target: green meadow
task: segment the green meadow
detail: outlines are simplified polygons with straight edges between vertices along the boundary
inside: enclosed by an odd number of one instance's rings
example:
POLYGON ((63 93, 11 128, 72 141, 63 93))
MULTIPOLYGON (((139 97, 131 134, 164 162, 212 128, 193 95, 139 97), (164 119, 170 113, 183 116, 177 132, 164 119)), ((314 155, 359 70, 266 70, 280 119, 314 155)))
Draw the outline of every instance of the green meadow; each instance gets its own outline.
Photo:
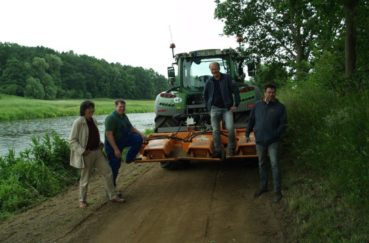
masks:
MULTIPOLYGON (((41 118, 46 118, 66 116, 79 115, 79 109, 80 103, 84 100, 80 99, 56 100, 46 100, 32 99, 8 95, 0 94, 0 121, 19 120, 41 118)), ((154 108, 154 100, 126 100, 127 104, 127 108, 126 109, 127 113, 136 113, 153 112, 154 108)), ((96 115, 109 114, 114 108, 114 99, 108 99, 100 98, 98 99, 90 99, 95 103, 96 115)))

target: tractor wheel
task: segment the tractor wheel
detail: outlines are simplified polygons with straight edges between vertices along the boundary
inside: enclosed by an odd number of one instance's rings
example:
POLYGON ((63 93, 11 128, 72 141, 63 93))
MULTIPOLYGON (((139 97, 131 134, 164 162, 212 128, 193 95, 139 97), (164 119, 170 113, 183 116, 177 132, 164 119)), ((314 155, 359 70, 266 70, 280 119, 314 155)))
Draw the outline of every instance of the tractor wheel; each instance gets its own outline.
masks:
POLYGON ((169 170, 179 170, 188 168, 190 164, 190 161, 185 160, 187 161, 170 162, 160 162, 160 164, 161 168, 169 170))
POLYGON ((162 127, 172 127, 179 126, 179 122, 173 118, 172 117, 164 116, 157 116, 155 119, 155 130, 162 127))

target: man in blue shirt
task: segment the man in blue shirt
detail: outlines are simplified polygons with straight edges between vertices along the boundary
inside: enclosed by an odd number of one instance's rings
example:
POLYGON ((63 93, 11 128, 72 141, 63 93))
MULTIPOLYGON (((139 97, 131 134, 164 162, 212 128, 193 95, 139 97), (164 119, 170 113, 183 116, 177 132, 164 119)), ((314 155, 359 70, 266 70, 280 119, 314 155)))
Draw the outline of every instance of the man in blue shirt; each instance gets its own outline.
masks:
POLYGON ((233 113, 237 108, 240 102, 239 89, 229 75, 221 73, 219 63, 214 62, 209 65, 209 67, 213 77, 206 82, 203 93, 207 108, 210 112, 211 122, 213 132, 214 146, 214 150, 213 157, 221 158, 222 152, 220 134, 220 122, 223 117, 228 133, 227 156, 233 156, 235 147, 235 137, 234 128, 233 113), (234 94, 235 99, 232 98, 234 94))

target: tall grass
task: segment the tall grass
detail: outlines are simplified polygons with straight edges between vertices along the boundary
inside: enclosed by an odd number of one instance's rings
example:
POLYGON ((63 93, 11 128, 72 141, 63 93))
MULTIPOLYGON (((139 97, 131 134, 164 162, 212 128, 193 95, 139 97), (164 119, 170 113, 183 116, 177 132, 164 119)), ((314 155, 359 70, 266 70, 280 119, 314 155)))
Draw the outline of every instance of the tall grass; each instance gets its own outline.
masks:
POLYGON ((297 229, 294 236, 302 242, 343 242, 347 241, 360 242, 368 242, 369 216, 369 109, 369 97, 368 92, 354 93, 341 96, 308 83, 294 89, 286 89, 282 91, 280 98, 286 105, 289 117, 289 126, 284 147, 288 149, 284 156, 286 160, 290 160, 296 170, 291 171, 286 183, 290 189, 289 203, 296 217, 297 229))
POLYGON ((30 148, 24 151, 17 156, 11 149, 6 157, 0 157, 0 219, 4 219, 13 213, 28 207, 47 197, 55 195, 69 185, 77 181, 78 177, 78 171, 69 166, 69 147, 67 141, 59 137, 56 133, 48 134, 41 138, 35 137, 32 140, 32 144, 30 148))
MULTIPOLYGON (((18 120, 40 118, 45 118, 76 115, 79 113, 79 106, 83 100, 40 100, 0 94, 0 121, 13 120, 18 120)), ((154 106, 154 100, 127 100, 127 113, 153 112, 154 106)), ((104 114, 109 114, 114 108, 114 99, 91 99, 95 102, 97 115, 104 114)))

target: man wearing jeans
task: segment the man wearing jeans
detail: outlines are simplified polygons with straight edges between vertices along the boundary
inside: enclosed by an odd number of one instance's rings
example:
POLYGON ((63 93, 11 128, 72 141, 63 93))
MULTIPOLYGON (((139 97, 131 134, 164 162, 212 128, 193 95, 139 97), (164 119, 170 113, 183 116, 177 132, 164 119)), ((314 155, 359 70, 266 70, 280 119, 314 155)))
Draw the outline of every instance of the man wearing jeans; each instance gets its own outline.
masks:
POLYGON ((213 76, 206 82, 203 93, 207 108, 210 112, 214 143, 214 150, 213 157, 221 158, 222 154, 222 151, 220 135, 220 123, 222 119, 224 120, 228 134, 227 156, 233 156, 235 147, 235 136, 234 129, 233 114, 240 102, 239 90, 234 81, 228 75, 221 73, 219 63, 215 62, 208 65, 213 76))
POLYGON ((258 102, 253 110, 252 110, 246 132, 246 140, 250 141, 249 135, 253 129, 254 132, 257 152, 259 163, 259 167, 260 185, 259 190, 255 193, 255 197, 259 197, 263 193, 267 192, 268 176, 266 169, 267 155, 269 155, 273 178, 274 191, 275 193, 274 202, 278 202, 282 197, 280 172, 278 166, 278 141, 287 125, 287 115, 285 107, 276 98, 276 86, 272 84, 267 84, 264 88, 264 96, 262 101, 258 102))
POLYGON ((126 104, 123 99, 119 99, 115 101, 115 111, 108 116, 105 121, 105 149, 113 174, 113 182, 116 187, 116 181, 121 164, 122 150, 126 147, 131 147, 128 151, 125 159, 126 163, 130 163, 134 161, 137 154, 142 144, 144 139, 144 135, 139 131, 133 127, 125 113, 126 104))

